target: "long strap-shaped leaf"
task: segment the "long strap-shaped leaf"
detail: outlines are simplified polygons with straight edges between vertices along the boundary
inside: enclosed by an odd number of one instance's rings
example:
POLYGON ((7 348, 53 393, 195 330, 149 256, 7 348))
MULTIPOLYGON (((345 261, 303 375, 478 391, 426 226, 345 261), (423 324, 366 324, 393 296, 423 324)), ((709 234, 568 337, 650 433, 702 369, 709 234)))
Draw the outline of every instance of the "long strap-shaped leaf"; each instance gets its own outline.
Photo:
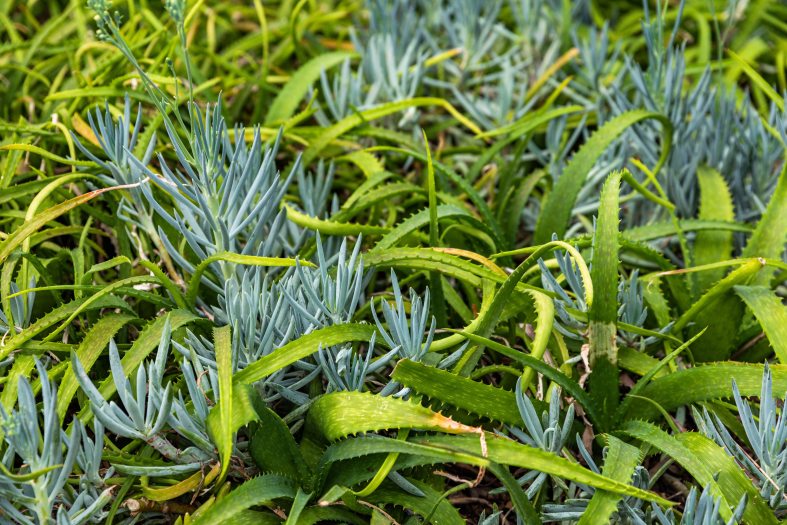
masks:
POLYGON ((290 479, 277 475, 261 475, 244 483, 217 501, 209 500, 208 507, 199 509, 191 521, 191 525, 214 525, 220 523, 231 523, 236 515, 248 508, 280 498, 294 498, 297 490, 290 479))
POLYGON ((50 208, 34 216, 31 220, 27 221, 5 238, 0 244, 0 263, 4 262, 7 257, 32 234, 45 224, 103 193, 114 190, 138 186, 140 184, 130 184, 132 185, 119 186, 104 188, 85 193, 50 208))
POLYGON ((727 521, 732 515, 730 508, 736 506, 745 494, 748 499, 743 519, 748 523, 757 524, 774 524, 778 523, 773 513, 765 503, 757 490, 743 472, 723 450, 711 440, 697 433, 687 432, 673 437, 654 425, 641 421, 631 421, 622 429, 623 433, 640 440, 658 449, 672 458, 683 467, 703 486, 710 486, 717 496, 723 496, 724 502, 720 508, 721 515, 727 521), (718 480, 714 480, 714 476, 718 476, 718 480))
POLYGON ((787 365, 787 308, 779 297, 771 290, 762 286, 734 286, 735 291, 752 311, 762 327, 777 357, 781 363, 787 365))
POLYGON ((298 105, 303 99, 308 89, 320 76, 322 72, 354 56, 354 53, 343 51, 336 51, 319 55, 305 63, 291 76, 287 83, 272 102, 265 119, 265 125, 270 126, 275 123, 283 121, 292 117, 298 105))
MULTIPOLYGON (((732 388, 732 380, 736 383, 742 396, 756 396, 760 394, 763 369, 763 365, 732 362, 721 362, 702 365, 674 372, 654 380, 640 391, 639 396, 646 399, 636 399, 632 401, 625 415, 629 419, 637 418, 650 419, 659 416, 659 411, 654 404, 658 404, 662 409, 669 411, 681 406, 700 402, 733 397, 732 388)), ((787 391, 787 365, 778 365, 774 364, 770 366, 773 382, 773 392, 778 393, 787 391)))
MULTIPOLYGON (((760 220, 742 253, 742 257, 758 257, 770 259, 779 259, 784 250, 785 242, 787 235, 787 162, 785 162, 779 177, 776 188, 770 199, 765 212, 760 220)), ((756 284, 768 285, 772 271, 764 272, 755 279, 756 284)))
MULTIPOLYGON (((472 413, 511 425, 521 425, 522 421, 516 403, 516 397, 513 392, 482 383, 442 370, 409 360, 401 360, 396 366, 390 378, 399 383, 433 399, 472 413)), ((544 407, 542 402, 535 408, 540 412, 544 407)))
MULTIPOLYGON (((321 348, 357 341, 369 341, 376 330, 375 326, 362 324, 346 324, 327 327, 310 333, 277 349, 256 361, 234 375, 233 380, 232 415, 231 428, 233 432, 257 418, 256 412, 253 406, 253 399, 248 389, 252 384, 283 368, 316 352, 321 348)), ((221 399, 218 405, 213 408, 207 417, 207 426, 213 436, 220 435, 223 431, 221 427, 221 399)))
POLYGON ((564 169, 546 200, 539 216, 534 237, 534 243, 541 244, 549 241, 554 232, 561 238, 566 231, 576 199, 592 167, 610 144, 631 126, 644 120, 653 119, 658 120, 662 127, 662 153, 652 173, 657 174, 669 154, 672 138, 672 126, 669 120, 661 114, 642 110, 631 110, 609 121, 596 131, 571 159, 564 169))
POLYGON ((478 344, 488 347, 504 356, 517 361, 535 370, 560 386, 583 407, 589 418, 595 424, 600 424, 599 413, 594 403, 590 397, 575 380, 567 376, 558 370, 537 359, 512 349, 490 339, 466 332, 460 332, 461 335, 478 344))
POLYGON ((600 204, 593 241, 593 256, 591 274, 593 284, 594 300, 590 307, 588 332, 590 373, 589 380, 589 388, 591 396, 600 408, 607 427, 610 423, 619 401, 619 378, 616 337, 618 275, 618 243, 619 197, 621 173, 614 173, 609 176, 602 189, 600 204))
MULTIPOLYGON (((642 460, 641 450, 636 447, 627 444, 613 436, 606 435, 607 449, 601 474, 626 484, 630 482, 636 468, 642 460)), ((609 519, 613 512, 617 510, 618 502, 624 497, 620 494, 601 490, 597 490, 592 497, 577 525, 592 525, 602 523, 609 523, 609 519)))

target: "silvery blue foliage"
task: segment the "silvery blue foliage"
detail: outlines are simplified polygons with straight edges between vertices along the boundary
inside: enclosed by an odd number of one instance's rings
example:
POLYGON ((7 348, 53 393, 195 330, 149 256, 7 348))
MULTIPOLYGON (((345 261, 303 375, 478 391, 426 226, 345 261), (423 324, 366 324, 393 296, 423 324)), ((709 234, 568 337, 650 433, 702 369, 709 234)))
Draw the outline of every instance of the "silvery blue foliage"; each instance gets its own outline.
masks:
MULTIPOLYGON (((40 377, 42 408, 38 409, 32 387, 26 377, 20 377, 18 388, 18 408, 8 413, 0 403, 0 422, 7 447, 1 461, 0 476, 0 511, 17 524, 49 523, 57 505, 60 522, 79 525, 99 515, 111 498, 111 489, 105 487, 97 469, 96 448, 93 442, 84 441, 86 435, 81 425, 77 420, 69 436, 61 430, 57 409, 57 388, 50 382, 45 365, 36 359, 36 368, 40 377), (83 468, 89 468, 84 493, 76 493, 68 488, 66 483, 76 462, 83 468), (17 457, 23 465, 17 472, 11 473, 17 457), (85 454, 90 455, 90 460, 85 460, 85 454), (21 480, 13 476, 25 476, 21 480)), ((97 426, 95 435, 104 436, 97 426)))
POLYGON ((584 331, 586 324, 576 319, 568 312, 567 308, 578 310, 582 312, 587 312, 588 308, 585 296, 584 285, 579 270, 569 253, 558 249, 554 253, 559 269, 572 293, 571 297, 568 293, 552 274, 541 258, 538 262, 541 273, 541 279, 543 288, 558 295, 554 301, 558 321, 554 327, 567 337, 577 340, 583 339, 580 334, 584 331))
MULTIPOLYGON (((33 308, 35 304, 36 292, 32 291, 21 295, 17 295, 9 299, 9 303, 10 309, 7 313, 0 309, 0 336, 11 336, 20 332, 30 325, 32 318, 33 308)), ((9 283, 9 290, 10 294, 17 294, 20 290, 19 285, 15 282, 9 283)), ((36 282, 36 278, 31 276, 28 284, 28 288, 35 288, 36 282)))
POLYGON ((309 322, 314 328, 346 323, 351 320, 362 300, 365 277, 362 258, 360 254, 361 240, 357 241, 348 259, 347 254, 347 240, 343 240, 337 254, 332 257, 327 257, 318 232, 316 239, 317 268, 313 269, 299 264, 295 268, 295 273, 288 278, 287 285, 282 290, 292 309, 309 322))
POLYGON ((195 464, 198 468, 199 462, 209 460, 211 456, 199 448, 190 447, 185 450, 180 450, 164 437, 164 432, 172 416, 173 398, 171 384, 163 385, 164 375, 170 343, 170 326, 168 320, 164 328, 155 359, 139 366, 136 373, 134 384, 127 378, 122 366, 117 347, 112 340, 109 345, 109 359, 112 377, 121 405, 111 401, 107 402, 89 378, 76 353, 72 353, 71 362, 78 382, 90 401, 93 414, 109 431, 123 437, 145 441, 165 457, 179 464, 195 464))
POLYGON ((733 379, 733 393, 736 406, 752 453, 747 452, 736 440, 718 417, 709 413, 705 408, 702 413, 695 410, 695 419, 703 432, 725 448, 749 474, 759 487, 761 495, 780 518, 787 516, 787 452, 787 416, 774 395, 771 369, 766 365, 763 375, 758 409, 754 410, 750 404, 743 399, 736 384, 733 379))
POLYGON ((328 384, 325 392, 338 391, 363 391, 370 375, 388 365, 391 360, 397 355, 396 347, 372 362, 374 353, 376 334, 373 334, 363 358, 349 346, 333 347, 326 349, 320 348, 318 355, 318 361, 328 384))
MULTIPOLYGON (((555 389, 551 394, 548 411, 538 415, 530 399, 523 393, 521 378, 519 378, 515 388, 516 402, 523 424, 523 428, 513 427, 507 427, 513 437, 530 446, 558 455, 566 445, 574 419, 574 405, 569 405, 562 423, 560 419, 560 389, 555 389)), ((551 476, 545 473, 536 471, 530 471, 518 480, 520 484, 527 485, 526 494, 529 499, 533 499, 545 483, 551 476)))
POLYGON ((422 299, 414 290, 410 288, 410 314, 408 318, 404 300, 396 275, 392 269, 391 274, 391 285, 394 295, 394 304, 385 301, 381 301, 383 317, 386 322, 387 328, 383 325, 377 316, 373 299, 371 309, 372 315, 379 330, 389 347, 398 349, 399 355, 404 358, 420 362, 428 352, 434 337, 436 322, 435 318, 431 315, 431 322, 427 332, 427 323, 430 319, 429 310, 430 299, 428 287, 422 299), (423 338, 427 333, 425 343, 423 338))
POLYGON ((664 511, 656 505, 652 505, 652 518, 651 522, 655 525, 735 525, 742 522, 742 516, 745 509, 746 500, 745 496, 733 511, 733 515, 726 521, 722 518, 720 511, 722 503, 722 497, 714 497, 710 487, 706 485, 698 497, 697 487, 692 487, 687 498, 682 516, 678 519, 672 509, 664 511))

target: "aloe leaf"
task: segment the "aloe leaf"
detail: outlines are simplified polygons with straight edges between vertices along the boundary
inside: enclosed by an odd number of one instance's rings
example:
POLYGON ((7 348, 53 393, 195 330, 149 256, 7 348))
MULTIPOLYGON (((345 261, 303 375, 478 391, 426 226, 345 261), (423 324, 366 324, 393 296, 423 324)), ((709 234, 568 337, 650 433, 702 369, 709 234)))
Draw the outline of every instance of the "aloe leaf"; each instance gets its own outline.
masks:
POLYGON ((620 173, 614 173, 608 177, 601 191, 600 206, 593 241, 593 262, 591 276, 593 284, 594 298, 588 314, 589 322, 588 330, 590 374, 589 379, 589 389, 591 396, 600 408, 603 417, 609 422, 619 403, 617 349, 616 337, 618 273, 618 238, 620 173))
MULTIPOLYGON (((733 397, 732 382, 734 380, 743 396, 759 396, 764 365, 749 364, 733 362, 721 362, 701 365, 673 372, 665 376, 655 379, 642 389, 639 396, 646 399, 634 399, 626 413, 627 418, 651 419, 659 413, 650 402, 655 402, 665 410, 670 411, 678 407, 700 402, 733 397)), ((787 392, 787 365, 778 365, 774 364, 770 366, 772 375, 774 392, 787 392)))
MULTIPOLYGON (((537 360, 541 360, 545 354, 550 338, 554 324, 555 310, 554 302, 552 298, 543 293, 535 291, 531 291, 530 295, 533 297, 536 311, 535 336, 532 342, 532 346, 531 357, 537 360)), ((523 390, 527 391, 534 376, 534 372, 532 368, 528 368, 523 372, 521 385, 523 390)))
POLYGON ((249 447, 249 452, 260 470, 265 473, 285 473, 289 475, 295 475, 302 486, 308 486, 309 476, 308 469, 299 449, 289 429, 283 420, 274 412, 257 396, 255 407, 259 423, 252 431, 249 447))
POLYGON ((662 127, 662 153, 653 171, 656 175, 667 157, 670 150, 672 138, 672 127, 670 121, 661 114, 640 110, 633 110, 622 114, 607 122, 590 137, 571 159, 564 169, 542 207, 534 235, 534 244, 542 244, 548 242, 554 233, 561 237, 565 234, 576 199, 590 171, 598 158, 603 154, 604 150, 629 127, 644 120, 653 119, 658 120, 662 127))
MULTIPOLYGON (((86 303, 87 299, 84 298, 71 301, 54 309, 38 319, 24 330, 9 338, 7 338, 4 345, 0 346, 0 361, 16 350, 20 348, 35 337, 50 328, 57 323, 69 317, 86 303)), ((113 296, 105 296, 96 301, 90 303, 87 309, 92 310, 104 308, 120 308, 124 310, 129 310, 129 306, 123 301, 113 296)))
POLYGON ((764 261, 754 259, 743 264, 711 287, 680 316, 673 326, 673 333, 677 333, 687 327, 690 321, 694 326, 688 331, 695 335, 700 329, 708 328, 703 337, 697 341, 692 353, 696 361, 720 361, 729 357, 732 351, 735 339, 744 310, 742 302, 734 293, 733 286, 749 283, 763 269, 764 261))
POLYGON ((516 403, 515 393, 482 383, 442 370, 409 360, 401 360, 396 366, 390 378, 434 400, 453 406, 462 410, 511 425, 521 425, 521 418, 516 403))
POLYGON ((482 454, 481 443, 477 436, 460 436, 434 435, 411 439, 415 443, 471 452, 496 463, 544 472, 560 478, 591 486, 595 488, 655 502, 663 506, 671 506, 672 503, 651 492, 643 490, 594 472, 564 458, 542 450, 518 443, 509 439, 487 434, 486 441, 487 454, 482 454))
POLYGON ((361 124, 414 107, 435 106, 443 108, 461 123, 475 133, 481 133, 479 128, 455 109, 452 105, 443 99, 431 97, 419 97, 384 104, 349 116, 329 128, 325 129, 303 154, 303 164, 308 165, 333 141, 361 124))
POLYGON ((762 286, 735 286, 734 291, 741 297, 760 323, 779 361, 783 364, 787 364, 787 310, 781 298, 776 295, 772 290, 762 286))
MULTIPOLYGON (((297 361, 301 360, 318 351, 322 347, 332 346, 357 341, 369 341, 376 330, 374 326, 361 324, 345 324, 323 328, 305 335, 280 347, 234 374, 233 379, 232 421, 231 426, 233 432, 257 418, 256 412, 253 405, 253 397, 249 389, 250 385, 297 361)), ((207 425, 214 436, 221 432, 221 422, 215 409, 208 414, 207 425)))
POLYGON ((356 53, 337 51, 319 55, 302 65, 290 78, 272 102, 265 119, 265 125, 269 126, 286 120, 293 116, 299 103, 302 101, 310 86, 319 78, 321 73, 350 58, 354 57, 356 53))
POLYGON ((102 194, 113 190, 126 188, 139 185, 137 183, 129 186, 118 186, 100 189, 85 193, 59 204, 49 208, 37 214, 8 235, 0 244, 0 263, 4 262, 11 253, 35 232, 47 223, 54 220, 60 216, 102 194))
MULTIPOLYGON (((107 346, 114 335, 124 326, 133 321, 136 317, 126 314, 111 314, 101 318, 95 324, 86 334, 76 351, 77 357, 87 373, 107 346)), ((67 362, 65 371, 58 388, 57 414, 61 423, 62 423, 74 395, 79 387, 77 379, 70 362, 67 362)))
MULTIPOLYGON (((432 213, 431 209, 423 209, 400 222, 389 232, 384 235, 374 246, 374 250, 378 250, 392 248, 408 235, 416 231, 423 226, 431 223, 432 219, 432 213)), ((476 219, 467 211, 452 205, 444 204, 436 206, 435 220, 450 218, 456 218, 469 219, 473 225, 483 230, 486 227, 476 219)), ((433 248, 439 245, 429 243, 433 248)))
POLYGON ((191 525, 212 525, 223 522, 232 521, 233 517, 248 508, 282 498, 295 498, 296 490, 291 480, 282 476, 267 474, 263 474, 243 483, 239 486, 204 509, 200 508, 192 518, 191 525))
MULTIPOLYGON (((630 482, 636 468, 642 460, 642 454, 639 448, 630 445, 611 435, 605 436, 607 449, 601 474, 624 483, 630 482)), ((602 490, 598 490, 594 494, 577 525, 589 525, 599 523, 608 523, 612 514, 617 510, 617 506, 623 495, 602 490)))
POLYGON ((720 512, 725 521, 732 516, 731 508, 735 507, 744 495, 748 498, 744 518, 747 523, 777 524, 778 522, 750 480, 727 453, 711 440, 697 433, 687 432, 672 436, 652 424, 641 421, 630 421, 620 430, 625 434, 651 445, 676 461, 684 468, 703 486, 710 486, 715 494, 722 497, 725 504, 721 505, 720 512), (713 476, 719 476, 716 481, 713 476))
MULTIPOLYGON (((186 298, 189 305, 195 306, 202 277, 204 273, 211 264, 221 261, 230 263, 254 266, 275 267, 292 267, 299 263, 294 259, 270 257, 264 257, 245 255, 228 252, 220 252, 206 258, 196 267, 188 286, 188 290, 186 298)), ((300 263, 304 266, 314 267, 314 265, 307 261, 300 263)))
POLYGON ((218 482, 224 481, 229 468, 233 447, 233 430, 231 425, 233 408, 232 376, 233 372, 231 326, 215 327, 213 333, 218 379, 219 398, 221 402, 212 410, 219 410, 218 416, 221 424, 219 433, 212 435, 213 440, 216 444, 221 462, 221 469, 218 482))
POLYGON ((589 418, 595 424, 600 424, 599 413, 593 400, 576 381, 558 370, 541 361, 505 346, 490 339, 466 332, 459 332, 462 336, 476 343, 487 347, 504 356, 519 362, 541 374, 560 386, 583 407, 589 418))
POLYGON ((392 397, 385 397, 368 393, 350 391, 328 393, 314 401, 308 415, 308 423, 328 440, 337 440, 356 433, 389 429, 399 429, 403 428, 458 433, 477 432, 477 429, 460 423, 420 405, 413 401, 406 401, 392 397))
MULTIPOLYGON (((718 171, 702 166, 697 173, 700 195, 699 220, 710 220, 733 221, 735 217, 732 200, 726 182, 718 171)), ((692 264, 702 265, 729 259, 732 253, 733 243, 733 235, 731 231, 699 231, 694 242, 692 264)), ((721 279, 725 273, 722 268, 699 273, 694 276, 695 296, 699 296, 713 283, 721 279)))
MULTIPOLYGON (((787 238, 787 162, 785 162, 780 173, 776 187, 764 212, 742 253, 742 257, 756 257, 768 259, 779 259, 784 250, 785 242, 787 238)), ((772 274, 772 270, 767 270, 760 275, 756 277, 754 284, 768 285, 772 274)))

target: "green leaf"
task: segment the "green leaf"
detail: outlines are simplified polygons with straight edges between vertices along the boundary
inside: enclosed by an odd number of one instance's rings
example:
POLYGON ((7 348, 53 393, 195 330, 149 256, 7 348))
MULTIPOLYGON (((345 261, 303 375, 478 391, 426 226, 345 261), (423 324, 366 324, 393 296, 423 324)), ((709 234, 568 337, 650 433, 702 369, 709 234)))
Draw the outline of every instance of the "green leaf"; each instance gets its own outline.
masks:
MULTIPOLYGON (((380 239, 375 245, 373 250, 379 250, 392 248, 408 235, 416 231, 423 226, 432 222, 432 210, 428 208, 415 213, 402 221, 380 239)), ((436 206, 435 220, 455 217, 469 220, 480 229, 484 229, 483 224, 478 221, 467 211, 452 205, 444 204, 436 206)), ((437 246, 437 244, 432 244, 432 246, 437 246)))
POLYGON ((219 477, 219 484, 224 480, 229 469, 234 444, 232 424, 231 426, 233 408, 232 403, 233 399, 232 376, 233 372, 232 355, 232 339, 230 326, 214 327, 213 333, 217 370, 219 395, 220 403, 212 409, 219 410, 220 432, 211 436, 217 446, 221 463, 221 469, 219 477))
MULTIPOLYGON (((719 172, 713 169, 705 167, 700 167, 697 172, 700 194, 699 220, 710 220, 733 221, 735 217, 732 200, 726 182, 719 172)), ((703 265, 729 259, 732 253, 733 243, 733 235, 731 231, 706 231, 698 232, 694 242, 693 253, 693 265, 703 265)), ((722 278, 724 274, 724 268, 697 273, 694 279, 695 296, 699 296, 711 285, 722 278)))
POLYGON ((670 150, 672 138, 672 127, 670 121, 660 114, 643 110, 633 110, 622 114, 607 122, 592 135, 569 161, 543 205, 538 220, 534 237, 534 244, 547 243, 555 232, 560 238, 565 234, 576 199, 592 167, 609 145, 631 126, 644 120, 653 119, 658 120, 662 127, 662 153, 652 173, 657 174, 667 157, 670 150))
MULTIPOLYGON (((115 186, 117 187, 104 188, 85 193, 59 204, 49 208, 42 212, 37 214, 31 219, 23 224, 7 236, 0 244, 0 263, 4 262, 11 253, 35 232, 41 227, 73 209, 108 191, 125 188, 130 186, 115 186)), ((139 184, 135 184, 131 186, 137 186, 139 184)))
MULTIPOLYGON (((555 310, 554 302, 552 298, 543 293, 534 291, 530 293, 534 300, 536 312, 535 332, 535 336, 532 342, 531 356, 537 360, 541 360, 545 354, 550 338, 554 324, 555 310)), ((534 376, 534 371, 529 368, 523 372, 522 379, 522 390, 527 391, 534 376)))
POLYGON ((679 463, 684 468, 703 486, 710 486, 715 495, 723 498, 724 502, 721 506, 720 513, 725 520, 729 520, 732 515, 731 508, 735 508, 745 493, 747 502, 743 517, 746 523, 769 524, 778 523, 773 513, 764 502, 758 491, 745 474, 725 451, 708 438, 697 433, 687 432, 672 436, 652 424, 641 421, 631 421, 622 429, 623 433, 640 440, 656 448, 679 463), (718 481, 714 480, 714 476, 718 476, 718 481))
POLYGON ((320 76, 322 72, 331 68, 347 59, 355 57, 355 53, 339 51, 319 55, 307 62, 295 72, 281 89, 269 108, 264 125, 270 126, 288 119, 293 116, 299 103, 303 100, 309 88, 320 76))
MULTIPOLYGON (((136 318, 127 314, 107 314, 96 322, 86 334, 76 351, 76 355, 87 373, 106 348, 113 336, 124 326, 136 318)), ((76 376, 71 366, 71 362, 66 363, 66 370, 61 380, 58 388, 57 411, 60 422, 63 422, 72 399, 79 386, 76 376)))
MULTIPOLYGON (((623 483, 630 483, 635 470, 642 460, 641 449, 627 444, 611 435, 606 435, 607 450, 602 471, 602 475, 623 483)), ((617 506, 623 495, 601 490, 597 490, 592 497, 577 525, 589 525, 601 523, 609 523, 610 517, 617 510, 617 506)))
MULTIPOLYGON (((54 309, 28 326, 25 330, 6 340, 4 345, 0 346, 0 361, 16 350, 22 347, 26 343, 64 319, 68 318, 75 312, 82 308, 87 301, 84 297, 83 299, 76 299, 54 309)), ((112 296, 99 298, 100 299, 89 304, 86 309, 93 310, 105 308, 120 308, 125 310, 129 309, 128 305, 120 299, 112 296)))
POLYGON ((511 425, 521 425, 522 421, 516 403, 515 393, 482 383, 442 370, 409 360, 401 360, 396 366, 390 377, 404 386, 409 387, 418 393, 468 412, 511 425))
POLYGON ((296 490, 292 481, 287 478, 276 475, 264 474, 245 482, 204 509, 201 507, 193 517, 191 525, 212 525, 231 522, 234 516, 246 509, 281 498, 295 498, 296 490))
POLYGON ((482 132, 478 127, 466 118, 444 99, 432 97, 417 97, 399 101, 387 103, 349 116, 329 128, 323 130, 321 134, 310 145, 303 155, 303 164, 308 166, 331 142, 360 125, 386 116, 395 113, 416 107, 433 106, 441 107, 447 111, 456 119, 475 133, 482 132))
POLYGON ((259 422, 252 432, 249 447, 249 452, 259 469, 265 473, 284 473, 291 476, 295 475, 301 486, 308 486, 309 472, 299 449, 289 429, 285 423, 277 414, 267 407, 261 398, 257 396, 255 408, 259 422))
POLYGON ((783 364, 787 364, 787 308, 780 297, 771 290, 762 286, 734 286, 734 291, 741 297, 760 323, 779 361, 783 364))
POLYGON ((413 438, 414 443, 465 451, 487 458, 495 463, 544 472, 562 479, 588 485, 595 488, 658 503, 663 506, 671 506, 672 503, 653 493, 610 478, 602 474, 598 474, 562 457, 518 443, 507 438, 486 434, 486 454, 482 454, 481 443, 477 436, 457 436, 437 435, 413 438))
MULTIPOLYGON (((784 250, 785 242, 787 235, 787 162, 785 162, 779 177, 776 187, 762 216, 742 253, 742 257, 756 257, 770 259, 779 259, 784 250)), ((768 285, 772 274, 772 270, 767 270, 755 279, 755 284, 768 285)))
POLYGON ((332 441, 363 432, 403 428, 458 433, 478 432, 476 428, 462 424, 418 404, 414 401, 407 401, 389 396, 385 397, 365 392, 347 391, 327 393, 315 400, 309 412, 307 424, 314 428, 327 439, 332 441))
POLYGON ((609 424, 619 402, 619 373, 618 369, 616 336, 618 276, 618 238, 620 173, 613 173, 607 179, 601 191, 600 204, 593 241, 593 262, 591 272, 591 278, 593 283, 594 299, 588 313, 589 323, 588 331, 590 372, 589 381, 589 392, 601 410, 602 416, 609 424))
POLYGON ((424 523, 455 525, 462 525, 466 522, 459 513, 445 497, 429 485, 416 479, 407 479, 425 494, 422 498, 403 491, 391 483, 386 483, 369 497, 369 500, 378 505, 392 505, 406 508, 423 517, 431 517, 424 523))
MULTIPOLYGON (((220 252, 203 259, 195 269, 188 286, 188 291, 186 299, 189 305, 194 307, 198 294, 199 288, 203 274, 211 264, 221 261, 245 265, 271 267, 290 267, 294 266, 298 263, 295 259, 244 255, 230 252, 220 252)), ((315 267, 312 263, 306 261, 299 263, 304 266, 315 267)))
POLYGON ((708 329, 702 338, 698 340, 692 351, 695 361, 720 361, 728 358, 732 351, 743 313, 743 304, 733 291, 733 286, 749 283, 764 266, 764 261, 755 259, 744 263, 713 286, 684 312, 674 324, 672 332, 677 334, 693 321, 693 326, 688 330, 692 335, 707 327, 708 329))
POLYGON ((580 404, 594 424, 599 424, 599 414, 593 401, 590 397, 577 382, 560 371, 539 360, 505 346, 490 339, 466 332, 459 332, 462 336, 476 343, 487 347, 503 355, 535 370, 563 388, 563 390, 580 404))
MULTIPOLYGON (((231 428, 233 432, 257 418, 254 408, 250 385, 285 367, 305 358, 314 353, 321 347, 327 347, 357 341, 367 342, 376 331, 374 326, 362 324, 345 324, 332 326, 317 330, 288 343, 244 368, 233 376, 233 405, 231 428)), ((207 425, 213 435, 219 435, 221 422, 215 407, 208 416, 207 425)))
MULTIPOLYGON (((657 403, 664 409, 669 411, 682 406, 700 402, 733 397, 732 390, 732 380, 736 382, 742 396, 756 396, 760 393, 763 370, 763 365, 732 362, 720 362, 701 365, 673 372, 665 376, 653 380, 639 394, 643 399, 635 399, 626 413, 627 418, 651 419, 659 414, 651 402, 657 403)), ((773 381, 773 391, 777 393, 787 391, 787 365, 770 364, 773 381)))

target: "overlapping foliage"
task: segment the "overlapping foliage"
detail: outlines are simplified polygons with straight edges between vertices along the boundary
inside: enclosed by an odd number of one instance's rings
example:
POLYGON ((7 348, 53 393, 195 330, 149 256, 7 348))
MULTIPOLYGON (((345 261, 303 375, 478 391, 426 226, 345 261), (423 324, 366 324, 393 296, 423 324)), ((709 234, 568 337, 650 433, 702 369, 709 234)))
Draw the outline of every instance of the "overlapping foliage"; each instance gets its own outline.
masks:
POLYGON ((603 0, 286 0, 267 2, 45 0, 0 4, 0 464, 0 521, 15 523, 501 523, 774 524, 787 518, 787 308, 784 303, 787 229, 786 7, 779 2, 685 0, 674 5, 603 0))

